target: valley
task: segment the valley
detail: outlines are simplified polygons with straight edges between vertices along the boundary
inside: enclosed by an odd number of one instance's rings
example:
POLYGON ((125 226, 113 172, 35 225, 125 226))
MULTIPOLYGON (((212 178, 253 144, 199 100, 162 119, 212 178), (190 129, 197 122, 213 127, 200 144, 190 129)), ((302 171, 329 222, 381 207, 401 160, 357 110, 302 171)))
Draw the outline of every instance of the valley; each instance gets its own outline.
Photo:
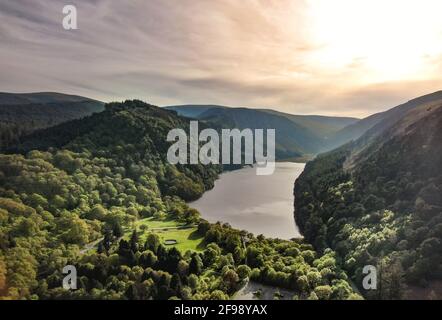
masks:
POLYGON ((179 115, 198 120, 205 123, 214 128, 237 128, 241 130, 247 128, 252 129, 275 129, 276 133, 276 159, 280 161, 287 160, 297 162, 305 161, 305 159, 312 159, 316 154, 330 149, 329 145, 329 141, 339 130, 356 123, 360 119, 341 117, 309 116, 287 114, 271 110, 266 110, 243 108, 238 108, 219 106, 203 106, 185 105, 183 106, 176 106, 166 107, 166 109, 172 110, 178 113, 179 115))
MULTIPOLYGON (((336 306, 338 316, 356 316, 363 307, 350 302, 358 311, 346 311, 343 303, 329 303, 338 300, 442 300, 442 33, 442 0, 373 1, 279 0, 108 1, 0 0, 0 300, 13 300, 10 314, 29 310, 15 305, 27 303, 45 309, 46 301, 129 301, 138 300, 142 315, 170 318, 239 318, 249 315, 267 315, 270 319, 297 316, 304 306, 310 316, 322 310, 328 318, 336 306)), ((136 307, 122 308, 119 303, 93 308, 100 316, 134 313, 136 307)), ((382 313, 388 319, 407 309, 394 307, 382 313)), ((43 316, 59 314, 43 309, 43 316)))
MULTIPOLYGON (((72 120, 27 136, 7 154, 0 155, 0 273, 1 277, 0 290, 4 298, 17 299, 197 299, 229 299, 249 281, 291 290, 298 299, 361 299, 360 295, 353 290, 331 250, 320 253, 301 239, 291 241, 255 235, 249 232, 236 229, 225 223, 211 223, 201 217, 199 212, 185 204, 199 198, 213 188, 222 168, 215 165, 175 165, 168 163, 166 155, 170 145, 166 138, 169 131, 176 128, 189 129, 189 122, 172 112, 133 99, 122 103, 108 103, 104 111, 79 120, 72 120), (60 270, 68 263, 76 266, 79 277, 78 290, 66 291, 60 286, 63 276, 60 270)), ((290 212, 284 212, 294 230, 294 222, 290 212)))
POLYGON ((382 113, 362 119, 290 116, 269 110, 231 109, 220 107, 175 107, 171 111, 136 100, 106 104, 105 110, 45 128, 33 130, 8 147, 0 157, 0 292, 4 298, 78 299, 232 299, 239 290, 239 296, 255 299, 261 290, 264 298, 322 299, 362 299, 375 299, 434 298, 440 296, 441 262, 441 163, 442 107, 441 92, 416 99, 382 113), (217 131, 224 126, 276 128, 278 163, 272 176, 256 176, 255 168, 247 167, 233 171, 220 165, 172 164, 167 161, 167 152, 171 145, 166 136, 173 129, 190 130, 190 119, 178 115, 183 109, 192 111, 187 116, 200 119, 202 129, 212 125, 217 131), (76 264, 81 279, 79 291, 65 292, 60 287, 62 265, 76 264), (380 274, 382 290, 372 292, 361 288, 364 265, 374 265, 380 274), (313 158, 307 164, 282 162, 286 159, 313 158), (343 144, 334 150, 333 143, 343 144))

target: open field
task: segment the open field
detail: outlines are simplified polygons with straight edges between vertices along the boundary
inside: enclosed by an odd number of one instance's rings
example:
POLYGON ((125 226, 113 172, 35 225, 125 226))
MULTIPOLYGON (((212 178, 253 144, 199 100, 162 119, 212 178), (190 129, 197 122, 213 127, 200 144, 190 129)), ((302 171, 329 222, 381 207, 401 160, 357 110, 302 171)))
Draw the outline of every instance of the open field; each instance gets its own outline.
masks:
POLYGON ((139 220, 135 223, 135 225, 138 229, 142 229, 144 225, 148 227, 148 229, 154 229, 175 227, 183 227, 186 225, 184 224, 172 219, 156 220, 155 218, 152 217, 139 220))
MULTIPOLYGON (((167 240, 174 240, 178 243, 171 245, 165 245, 168 247, 174 246, 184 254, 187 250, 200 251, 204 250, 203 238, 197 232, 197 228, 193 226, 187 226, 184 224, 174 220, 169 219, 163 220, 156 220, 153 218, 147 218, 137 221, 134 225, 139 233, 139 237, 141 244, 145 241, 148 233, 154 233, 158 235, 163 242, 167 240)), ((124 238, 129 239, 133 229, 127 229, 124 238)))
POLYGON ((197 230, 194 226, 193 228, 181 229, 173 229, 154 231, 157 235, 158 234, 163 241, 168 240, 176 240, 177 244, 169 246, 174 246, 183 253, 189 250, 196 251, 200 251, 204 250, 203 238, 197 233, 197 230))

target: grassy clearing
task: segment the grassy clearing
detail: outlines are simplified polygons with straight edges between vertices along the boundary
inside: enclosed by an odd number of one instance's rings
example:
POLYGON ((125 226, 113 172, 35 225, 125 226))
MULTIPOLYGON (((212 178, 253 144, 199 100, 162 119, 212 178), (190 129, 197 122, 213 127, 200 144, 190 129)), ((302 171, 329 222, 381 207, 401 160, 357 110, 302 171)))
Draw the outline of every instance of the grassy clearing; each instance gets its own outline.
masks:
POLYGON ((144 225, 148 227, 148 229, 166 228, 173 227, 181 227, 185 226, 184 224, 179 222, 175 220, 170 219, 160 220, 156 220, 153 217, 147 218, 137 221, 136 225, 138 229, 142 229, 144 225))
MULTIPOLYGON (((175 240, 178 244, 170 245, 166 245, 166 247, 170 247, 174 246, 184 254, 187 250, 196 251, 203 251, 205 247, 203 239, 197 232, 197 227, 187 227, 186 225, 175 220, 168 219, 164 220, 156 220, 152 217, 137 221, 134 226, 139 231, 139 238, 142 243, 144 243, 148 233, 154 233, 158 235, 164 243, 165 240, 175 240)), ((124 238, 129 239, 133 229, 127 229, 124 238)))
POLYGON ((204 250, 203 238, 198 234, 196 228, 190 228, 186 229, 171 229, 167 230, 155 231, 156 235, 157 233, 163 241, 168 240, 176 240, 178 244, 170 246, 174 246, 183 253, 189 250, 196 251, 200 251, 204 250))

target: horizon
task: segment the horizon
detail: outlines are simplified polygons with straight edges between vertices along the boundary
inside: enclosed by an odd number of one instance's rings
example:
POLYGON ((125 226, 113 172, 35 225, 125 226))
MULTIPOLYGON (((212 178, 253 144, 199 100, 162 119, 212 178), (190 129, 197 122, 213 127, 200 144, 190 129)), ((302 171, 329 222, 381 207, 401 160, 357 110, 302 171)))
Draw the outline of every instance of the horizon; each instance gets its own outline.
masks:
POLYGON ((346 0, 327 1, 319 0, 287 0, 262 2, 255 0, 240 2, 225 0, 210 2, 196 0, 187 5, 175 0, 168 3, 159 0, 137 1, 126 4, 97 0, 71 1, 78 9, 78 30, 64 30, 62 25, 64 1, 58 0, 47 3, 25 0, 19 0, 11 3, 0 3, 0 18, 4 22, 0 28, 0 40, 5 44, 0 51, 0 87, 2 91, 13 92, 47 91, 68 92, 106 102, 136 98, 160 106, 210 103, 225 106, 245 106, 252 109, 270 109, 291 114, 353 117, 362 118, 380 112, 414 98, 442 89, 442 21, 437 17, 442 8, 442 2, 435 0, 384 1, 378 0, 357 2, 346 0))
POLYGON ((360 120, 367 118, 376 114, 385 112, 409 102, 420 98, 442 92, 442 89, 433 92, 427 93, 423 95, 409 99, 398 104, 394 106, 390 106, 383 110, 380 110, 374 113, 367 115, 363 117, 357 117, 341 115, 315 114, 307 114, 293 113, 281 111, 274 107, 270 106, 262 108, 245 106, 240 106, 222 105, 210 103, 206 103, 196 104, 188 103, 172 105, 157 105, 150 102, 150 101, 138 98, 132 98, 120 100, 103 101, 86 96, 78 95, 80 94, 62 92, 50 91, 28 92, 10 92, 0 91, 0 94, 26 95, 47 94, 57 94, 69 96, 74 96, 88 99, 97 101, 105 104, 112 103, 122 103, 127 100, 139 100, 146 103, 162 108, 183 107, 216 107, 234 109, 246 109, 260 111, 270 110, 296 116, 315 117, 345 118, 360 120))

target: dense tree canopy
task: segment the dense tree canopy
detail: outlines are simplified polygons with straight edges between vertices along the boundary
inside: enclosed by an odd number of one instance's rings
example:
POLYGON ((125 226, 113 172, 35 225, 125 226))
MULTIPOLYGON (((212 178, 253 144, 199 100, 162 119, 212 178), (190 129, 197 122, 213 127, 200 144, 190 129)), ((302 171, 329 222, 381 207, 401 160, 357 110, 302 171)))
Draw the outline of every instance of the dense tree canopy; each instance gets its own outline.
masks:
POLYGON ((306 238, 319 250, 331 247, 336 251, 342 260, 342 264, 358 285, 362 285, 362 270, 365 265, 376 265, 381 278, 381 289, 375 293, 367 292, 368 297, 391 299, 402 298, 406 293, 406 284, 425 286, 433 280, 442 279, 442 176, 440 168, 442 161, 442 146, 440 142, 440 135, 442 128, 442 107, 437 111, 410 126, 408 122, 400 123, 361 151, 359 141, 322 156, 308 164, 305 171, 298 180, 295 189, 296 206, 295 211, 296 219, 306 238))
POLYGON ((200 219, 198 212, 187 205, 185 201, 196 199, 212 186, 222 168, 215 166, 173 166, 166 161, 167 145, 166 136, 171 128, 187 128, 188 123, 174 113, 137 101, 128 101, 122 104, 108 104, 104 112, 38 132, 28 138, 9 155, 0 155, 0 296, 12 298, 43 299, 63 298, 90 299, 227 299, 250 278, 260 282, 296 290, 303 299, 315 293, 319 299, 344 299, 354 297, 354 292, 346 280, 345 274, 337 265, 334 252, 330 250, 323 255, 317 254, 312 247, 301 242, 266 239, 233 229, 227 225, 212 224, 200 219), (203 248, 199 251, 180 250, 165 243, 155 230, 137 228, 136 222, 144 219, 159 221, 174 221, 183 226, 194 227, 196 235, 203 238, 203 248), (76 265, 79 278, 77 291, 66 291, 61 286, 63 277, 62 270, 68 264, 76 265))

